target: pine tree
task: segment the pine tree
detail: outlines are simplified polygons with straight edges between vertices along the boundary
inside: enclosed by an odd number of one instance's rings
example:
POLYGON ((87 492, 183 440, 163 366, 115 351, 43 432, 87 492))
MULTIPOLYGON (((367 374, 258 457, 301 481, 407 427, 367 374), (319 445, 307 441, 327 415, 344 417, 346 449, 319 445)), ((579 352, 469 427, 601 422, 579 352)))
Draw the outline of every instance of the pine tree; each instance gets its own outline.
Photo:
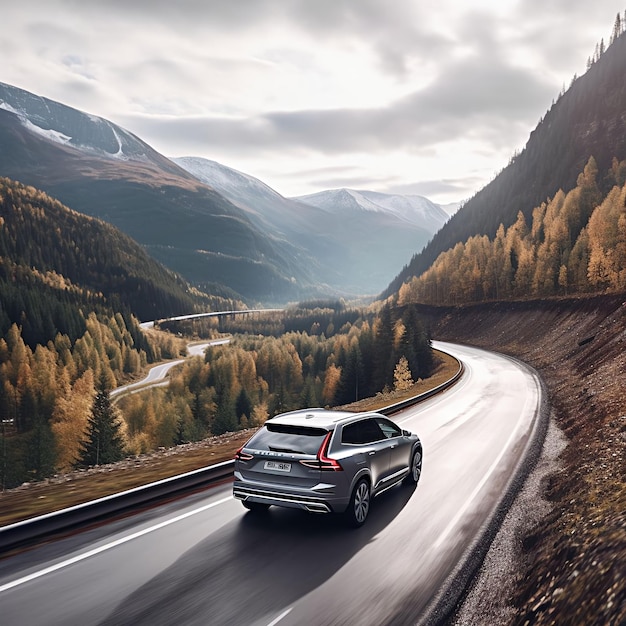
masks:
POLYGON ((211 426, 212 434, 219 435, 237 430, 238 426, 238 422, 236 414, 235 403, 231 394, 230 389, 226 388, 217 396, 216 401, 217 406, 214 420, 211 426))
POLYGON ((345 356, 345 363, 342 369, 340 380, 335 399, 338 404, 345 404, 356 401, 363 397, 364 369, 362 358, 358 344, 356 342, 347 352, 345 356))
POLYGON ((235 408, 237 417, 240 422, 243 416, 248 420, 251 415, 253 406, 250 398, 245 388, 242 387, 237 397, 235 408))
POLYGON ((121 426, 110 400, 108 391, 102 382, 94 400, 90 417, 88 422, 87 437, 82 446, 77 466, 85 467, 116 462, 124 457, 124 442, 120 430, 121 426))
POLYGON ((620 13, 617 13, 612 33, 610 40, 610 45, 620 36, 622 32, 622 28, 621 17, 620 13))
POLYGON ((376 369, 374 375, 374 386, 376 390, 381 390, 385 386, 392 382, 394 362, 394 337, 392 311, 390 304, 385 304, 381 310, 377 325, 376 335, 374 341, 374 347, 376 355, 376 369))

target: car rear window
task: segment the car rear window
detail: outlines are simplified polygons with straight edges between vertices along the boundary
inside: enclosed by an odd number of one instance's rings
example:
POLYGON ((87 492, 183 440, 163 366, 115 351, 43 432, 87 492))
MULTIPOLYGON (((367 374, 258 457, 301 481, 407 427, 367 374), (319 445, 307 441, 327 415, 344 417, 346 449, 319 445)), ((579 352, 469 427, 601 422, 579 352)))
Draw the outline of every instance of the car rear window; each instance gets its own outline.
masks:
POLYGON ((267 423, 250 441, 246 447, 257 450, 268 451, 297 453, 315 455, 317 454, 328 431, 320 428, 315 428, 296 425, 276 424, 267 423))

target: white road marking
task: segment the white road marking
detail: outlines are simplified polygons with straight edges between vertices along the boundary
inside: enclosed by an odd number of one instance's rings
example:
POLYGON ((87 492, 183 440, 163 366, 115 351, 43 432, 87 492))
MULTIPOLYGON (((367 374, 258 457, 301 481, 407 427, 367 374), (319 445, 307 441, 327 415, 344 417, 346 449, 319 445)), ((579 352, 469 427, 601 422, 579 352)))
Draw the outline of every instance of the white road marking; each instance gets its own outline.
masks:
POLYGON ((217 506, 234 499, 230 496, 201 507, 167 520, 111 542, 41 570, 0 586, 0 593, 11 589, 89 558, 140 537, 217 506))
POLYGON ((270 626, 274 626, 277 624, 284 618, 292 611, 293 607, 292 607, 286 610, 285 610, 285 611, 271 622, 267 625, 270 626))

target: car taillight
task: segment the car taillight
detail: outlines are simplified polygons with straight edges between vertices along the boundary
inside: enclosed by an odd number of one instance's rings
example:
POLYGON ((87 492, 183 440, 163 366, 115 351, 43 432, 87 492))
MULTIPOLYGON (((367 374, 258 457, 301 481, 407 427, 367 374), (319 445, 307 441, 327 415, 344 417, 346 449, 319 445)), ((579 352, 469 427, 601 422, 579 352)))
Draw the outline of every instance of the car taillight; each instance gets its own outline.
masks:
POLYGON ((255 457, 254 456, 247 453, 243 452, 243 447, 246 447, 244 446, 240 447, 235 453, 235 459, 243 461, 247 461, 251 460, 255 457))
POLYGON ((343 471, 342 467, 338 461, 327 456, 328 449, 332 435, 332 431, 325 436, 318 452, 316 460, 301 460, 300 462, 302 465, 323 471, 343 471))

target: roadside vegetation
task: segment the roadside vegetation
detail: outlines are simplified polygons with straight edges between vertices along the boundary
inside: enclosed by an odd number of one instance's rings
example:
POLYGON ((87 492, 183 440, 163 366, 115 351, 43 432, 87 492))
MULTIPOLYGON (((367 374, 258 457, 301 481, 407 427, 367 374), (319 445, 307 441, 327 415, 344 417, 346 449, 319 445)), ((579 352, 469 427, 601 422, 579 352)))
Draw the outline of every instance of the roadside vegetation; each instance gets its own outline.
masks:
POLYGON ((139 375, 147 364, 179 356, 185 349, 180 339, 165 334, 143 333, 135 319, 125 320, 119 313, 109 318, 92 313, 84 320, 85 333, 73 342, 68 336, 59 334, 45 345, 37 345, 34 350, 24 342, 20 328, 14 323, 0 343, 0 476, 2 489, 10 488, 27 481, 40 480, 55 473, 79 465, 90 465, 92 459, 84 447, 103 429, 111 428, 125 439, 126 427, 112 407, 105 403, 103 417, 101 408, 104 402, 102 395, 122 382, 139 375))
MULTIPOLYGON (((203 357, 190 358, 170 376, 170 385, 123 397, 117 404, 127 424, 128 449, 137 454, 154 449, 198 440, 210 434, 216 435, 261 425, 269 416, 303 407, 346 404, 397 387, 396 368, 402 359, 404 382, 430 377, 435 367, 429 336, 411 306, 402 311, 386 306, 377 314, 363 310, 349 310, 343 303, 303 304, 286 311, 256 316, 254 320, 228 320, 220 322, 221 330, 238 331, 227 345, 209 347, 203 357), (285 326, 293 329, 284 333, 285 326)), ((199 322, 190 322, 201 336, 212 334, 211 321, 199 322)))

